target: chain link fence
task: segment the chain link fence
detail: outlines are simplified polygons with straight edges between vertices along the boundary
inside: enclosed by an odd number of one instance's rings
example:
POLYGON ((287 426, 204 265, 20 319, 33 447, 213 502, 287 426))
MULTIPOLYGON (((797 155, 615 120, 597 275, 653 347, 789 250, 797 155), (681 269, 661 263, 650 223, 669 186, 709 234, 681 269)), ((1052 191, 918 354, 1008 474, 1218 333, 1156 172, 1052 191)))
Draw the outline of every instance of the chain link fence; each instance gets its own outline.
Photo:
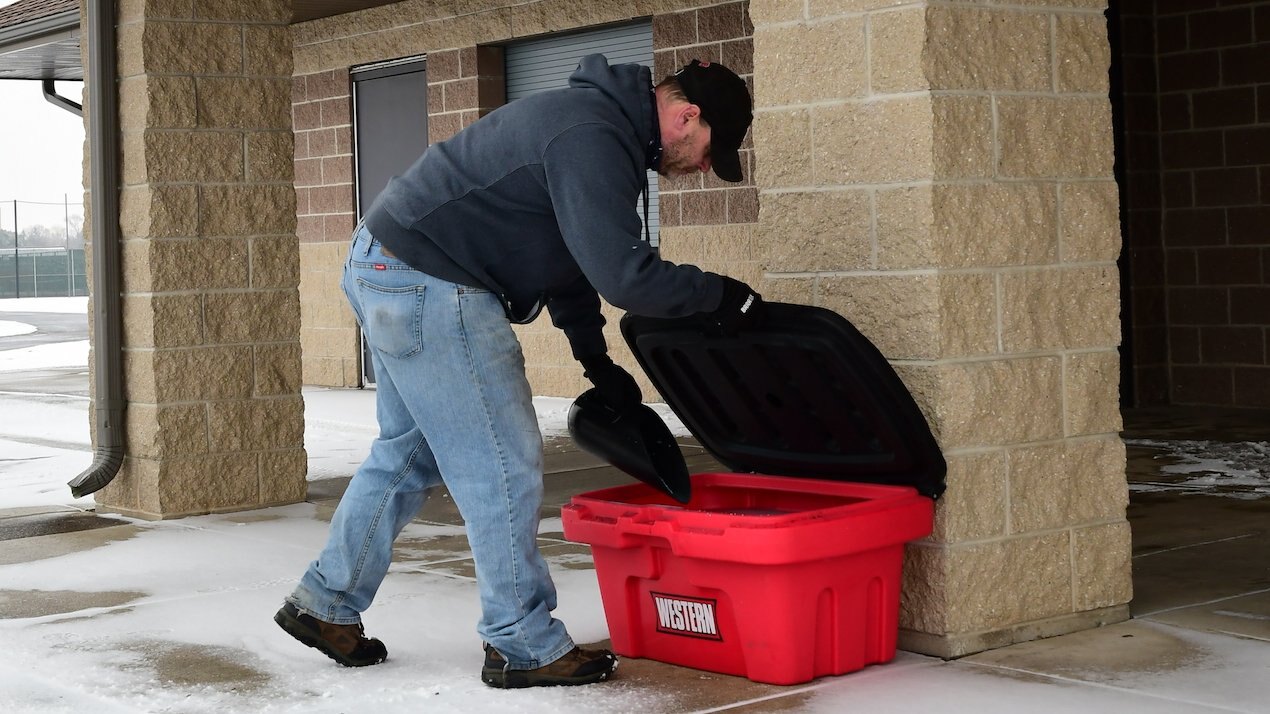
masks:
POLYGON ((83 232, 83 203, 73 203, 64 197, 61 202, 18 201, 14 200, 0 201, 0 298, 74 296, 87 295, 83 232))

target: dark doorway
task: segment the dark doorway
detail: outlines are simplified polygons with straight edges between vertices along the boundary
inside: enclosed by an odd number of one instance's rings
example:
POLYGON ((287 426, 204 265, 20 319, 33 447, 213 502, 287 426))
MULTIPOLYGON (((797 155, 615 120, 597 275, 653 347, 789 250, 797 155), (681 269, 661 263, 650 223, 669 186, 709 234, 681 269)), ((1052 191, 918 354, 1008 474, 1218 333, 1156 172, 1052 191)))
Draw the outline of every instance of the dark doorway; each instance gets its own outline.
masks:
MULTIPOLYGON (((357 199, 357 215, 359 219, 392 177, 404 171, 428 147, 426 61, 420 57, 355 68, 350 72, 353 85, 353 120, 357 199)), ((373 384, 375 380, 371 359, 364 339, 361 344, 364 384, 373 384)))

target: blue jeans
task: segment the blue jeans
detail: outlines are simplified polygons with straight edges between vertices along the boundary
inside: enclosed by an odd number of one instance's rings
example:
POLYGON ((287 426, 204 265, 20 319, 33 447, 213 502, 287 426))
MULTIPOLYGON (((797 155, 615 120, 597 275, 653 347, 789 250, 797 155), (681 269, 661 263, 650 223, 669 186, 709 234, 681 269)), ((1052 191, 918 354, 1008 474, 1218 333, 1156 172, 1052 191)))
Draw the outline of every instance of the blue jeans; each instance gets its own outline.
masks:
POLYGON ((478 633, 504 656, 512 669, 534 669, 557 660, 575 646, 562 623, 550 614, 556 606, 556 590, 536 541, 543 490, 543 447, 521 349, 497 296, 486 290, 458 285, 424 274, 384 254, 367 229, 358 225, 341 282, 370 346, 377 383, 376 406, 380 433, 367 458, 354 475, 333 516, 328 543, 287 600, 319 620, 340 624, 358 623, 389 569, 394 539, 419 510, 432 489, 444 483, 462 514, 475 564, 482 607, 478 633))

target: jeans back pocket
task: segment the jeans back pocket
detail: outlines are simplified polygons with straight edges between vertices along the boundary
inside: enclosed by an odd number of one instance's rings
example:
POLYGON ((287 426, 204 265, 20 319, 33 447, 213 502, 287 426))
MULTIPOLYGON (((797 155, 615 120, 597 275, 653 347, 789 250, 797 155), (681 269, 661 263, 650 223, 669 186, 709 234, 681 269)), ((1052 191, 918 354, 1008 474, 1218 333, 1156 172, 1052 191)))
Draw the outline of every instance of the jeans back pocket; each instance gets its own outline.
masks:
POLYGON ((363 321, 362 328, 367 341, 376 349, 388 356, 396 358, 407 358, 422 351, 422 313, 425 291, 425 285, 413 285, 398 287, 385 287, 357 278, 358 300, 363 321))

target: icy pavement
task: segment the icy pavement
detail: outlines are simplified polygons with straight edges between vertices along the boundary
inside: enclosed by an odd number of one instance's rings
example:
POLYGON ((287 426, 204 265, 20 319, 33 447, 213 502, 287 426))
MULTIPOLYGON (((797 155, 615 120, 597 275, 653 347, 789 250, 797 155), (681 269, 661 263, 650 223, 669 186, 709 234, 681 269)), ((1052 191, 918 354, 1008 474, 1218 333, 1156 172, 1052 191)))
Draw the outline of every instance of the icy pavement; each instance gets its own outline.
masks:
MULTIPOLYGON (((91 498, 72 499, 64 483, 89 463, 87 400, 72 395, 6 392, 5 380, 24 370, 47 367, 46 356, 7 355, 0 337, 0 355, 16 368, 0 374, 0 629, 6 656, 0 660, 0 712, 142 712, 373 712, 379 714, 414 712, 763 712, 767 711, 980 714, 1266 712, 1270 690, 1270 567, 1265 500, 1235 501, 1193 492, 1230 484, 1193 484, 1185 497, 1146 493, 1175 512, 1143 537, 1154 540, 1135 556, 1140 618, 1124 623, 987 652, 950 662, 901 651, 893 663, 791 687, 779 687, 643 660, 625 659, 613 682, 582 688, 499 691, 480 684, 476 588, 460 525, 443 516, 444 502, 409 525, 398 544, 398 558, 366 621, 367 633, 385 639, 391 659, 375 668, 343 669, 283 634, 270 618, 322 542, 337 494, 283 507, 155 522, 96 515, 91 498), (15 532, 53 519, 85 521, 89 527, 23 538, 15 532), (1223 580, 1222 569, 1238 571, 1237 582, 1223 580)), ((352 473, 374 435, 373 392, 306 388, 306 444, 314 493, 327 490, 352 473)), ((588 549, 561 539, 559 518, 546 518, 540 539, 559 588, 559 615, 580 642, 603 641, 609 634, 588 549)), ((1142 445, 1169 456, 1158 463, 1185 467, 1189 453, 1214 476, 1252 480, 1259 449, 1226 453, 1195 445, 1170 454, 1177 439, 1142 445)), ((544 433, 562 434, 568 400, 536 399, 544 433)), ((1192 472, 1170 472, 1148 481, 1191 480, 1192 472)))
MULTIPOLYGON (((793 687, 775 687, 638 660, 625 660, 614 681, 593 687, 505 692, 486 688, 476 676, 482 659, 472 627, 477 615, 474 580, 452 568, 456 553, 410 554, 394 570, 366 618, 368 632, 386 639, 391 657, 383 666, 345 670, 280 633, 269 618, 326 535, 321 505, 299 505, 157 523, 127 522, 90 532, 96 537, 70 553, 48 544, 20 544, 27 556, 0 568, 0 631, 8 655, 0 664, 0 706, 7 712, 377 712, 687 712, 691 711, 930 712, 997 714, 1117 711, 1121 714, 1263 711, 1268 643, 1137 621, 991 652, 951 663, 901 652, 894 663, 793 687)), ((578 552, 562 544, 548 555, 561 595, 558 612, 579 641, 601 641, 608 635, 593 571, 578 567, 578 552)), ((456 535, 453 527, 414 523, 402 538, 416 544, 456 535)), ((558 532, 558 522, 548 520, 543 532, 558 532)))
POLYGON ((1270 442, 1223 442, 1208 440, 1178 440, 1126 439, 1127 446, 1143 447, 1159 452, 1154 458, 1162 462, 1159 468, 1160 474, 1168 480, 1130 482, 1132 492, 1164 492, 1197 493, 1252 500, 1270 497, 1270 442))

